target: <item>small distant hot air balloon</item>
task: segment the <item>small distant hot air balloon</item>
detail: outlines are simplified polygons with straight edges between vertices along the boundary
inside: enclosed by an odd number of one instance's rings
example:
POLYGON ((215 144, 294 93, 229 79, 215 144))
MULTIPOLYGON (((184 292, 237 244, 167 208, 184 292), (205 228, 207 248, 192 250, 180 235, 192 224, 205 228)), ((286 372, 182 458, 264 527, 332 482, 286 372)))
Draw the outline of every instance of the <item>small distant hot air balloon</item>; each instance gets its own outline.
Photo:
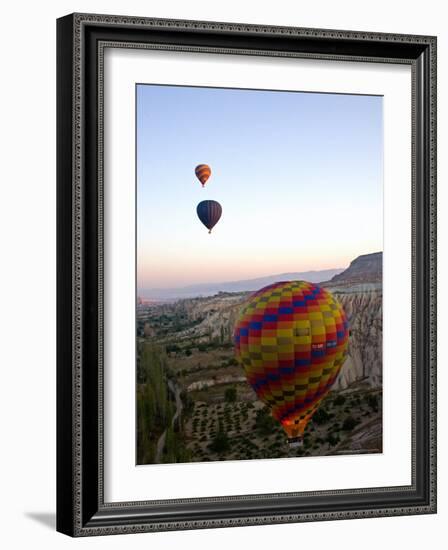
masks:
POLYGON ((219 220, 222 214, 222 208, 220 204, 216 201, 212 200, 207 200, 200 202, 197 206, 197 214, 201 222, 209 229, 209 234, 219 220))
POLYGON ((234 337, 236 356, 243 367, 248 381, 261 401, 271 409, 272 416, 281 423, 291 446, 300 445, 307 424, 334 383, 347 355, 349 333, 347 320, 342 306, 330 292, 314 284, 302 281, 274 283, 254 293, 245 304, 236 323, 234 337))
POLYGON ((202 185, 202 187, 204 187, 211 174, 211 167, 206 164, 199 164, 195 169, 195 173, 202 185))

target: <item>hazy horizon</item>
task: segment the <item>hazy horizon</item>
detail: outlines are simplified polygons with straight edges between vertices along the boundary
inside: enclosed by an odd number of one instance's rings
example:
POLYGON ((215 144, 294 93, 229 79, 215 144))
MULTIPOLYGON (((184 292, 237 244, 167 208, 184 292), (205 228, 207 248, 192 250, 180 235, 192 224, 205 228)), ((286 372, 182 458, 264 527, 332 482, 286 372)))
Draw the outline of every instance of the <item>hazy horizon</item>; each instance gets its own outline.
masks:
POLYGON ((345 267, 340 267, 317 270, 309 269, 311 270, 302 271, 294 270, 286 272, 280 273, 274 273, 270 274, 266 273, 261 274, 255 277, 246 278, 235 280, 206 281, 199 283, 194 283, 185 285, 181 285, 172 287, 168 287, 165 285, 161 286, 147 287, 142 287, 142 289, 155 289, 178 288, 185 288, 198 286, 203 285, 211 284, 219 286, 220 284, 223 285, 236 282, 254 280, 266 278, 274 276, 279 276, 291 274, 296 273, 318 273, 330 271, 336 271, 341 272, 345 270, 347 266, 345 267))
POLYGON ((206 283, 215 284, 261 278, 276 274, 343 269, 357 256, 382 249, 382 97, 368 96, 137 85, 137 289, 177 288, 206 283), (222 217, 210 236, 196 216, 196 203, 208 199, 218 200, 224 209, 222 217), (195 165, 206 162, 212 169, 212 175, 204 190, 194 175, 195 165))

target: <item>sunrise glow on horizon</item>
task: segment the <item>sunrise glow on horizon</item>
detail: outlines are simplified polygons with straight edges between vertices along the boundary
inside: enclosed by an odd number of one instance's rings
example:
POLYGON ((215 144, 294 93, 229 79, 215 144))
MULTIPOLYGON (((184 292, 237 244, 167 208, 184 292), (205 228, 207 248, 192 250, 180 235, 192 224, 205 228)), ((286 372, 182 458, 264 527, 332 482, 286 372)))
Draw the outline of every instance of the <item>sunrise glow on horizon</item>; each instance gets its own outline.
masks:
POLYGON ((137 85, 137 289, 175 288, 202 283, 235 281, 291 272, 345 268, 356 256, 383 250, 382 192, 383 182, 383 102, 381 97, 293 92, 276 92, 171 86, 137 85), (210 234, 196 216, 196 205, 203 200, 217 200, 223 207, 222 217, 210 234), (209 164, 213 173, 203 189, 194 172, 195 166, 201 163, 209 164))

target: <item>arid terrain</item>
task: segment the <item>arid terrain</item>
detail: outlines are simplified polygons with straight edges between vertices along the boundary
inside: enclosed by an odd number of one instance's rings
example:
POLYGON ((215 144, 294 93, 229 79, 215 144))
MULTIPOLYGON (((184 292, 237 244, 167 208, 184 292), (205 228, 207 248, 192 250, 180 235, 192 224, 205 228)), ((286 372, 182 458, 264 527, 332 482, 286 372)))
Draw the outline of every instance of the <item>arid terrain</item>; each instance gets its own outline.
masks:
POLYGON ((212 296, 182 299, 167 303, 150 303, 140 300, 137 310, 137 412, 138 428, 137 441, 138 463, 203 461, 382 452, 382 253, 357 257, 345 271, 320 284, 335 294, 343 305, 349 321, 350 335, 348 357, 332 390, 321 405, 306 429, 303 447, 290 449, 281 426, 274 420, 248 384, 242 368, 235 359, 233 343, 233 329, 242 304, 251 292, 220 292, 212 296))

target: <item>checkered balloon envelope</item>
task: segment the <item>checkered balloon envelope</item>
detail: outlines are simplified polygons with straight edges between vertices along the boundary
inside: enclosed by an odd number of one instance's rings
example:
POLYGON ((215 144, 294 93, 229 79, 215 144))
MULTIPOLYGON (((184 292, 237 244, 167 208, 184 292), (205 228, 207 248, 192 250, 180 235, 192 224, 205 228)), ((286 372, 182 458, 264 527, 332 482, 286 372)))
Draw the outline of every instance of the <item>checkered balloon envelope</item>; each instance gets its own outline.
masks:
POLYGON ((329 291, 317 285, 303 281, 276 282, 252 294, 244 306, 236 323, 234 337, 236 356, 243 367, 248 381, 261 401, 271 409, 272 416, 281 423, 292 447, 300 445, 307 424, 336 380, 347 354, 349 333, 347 319, 342 306, 329 291))

